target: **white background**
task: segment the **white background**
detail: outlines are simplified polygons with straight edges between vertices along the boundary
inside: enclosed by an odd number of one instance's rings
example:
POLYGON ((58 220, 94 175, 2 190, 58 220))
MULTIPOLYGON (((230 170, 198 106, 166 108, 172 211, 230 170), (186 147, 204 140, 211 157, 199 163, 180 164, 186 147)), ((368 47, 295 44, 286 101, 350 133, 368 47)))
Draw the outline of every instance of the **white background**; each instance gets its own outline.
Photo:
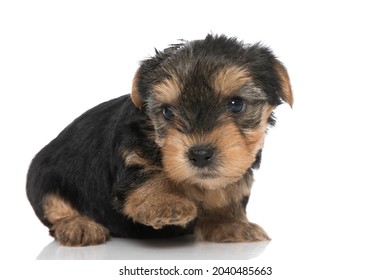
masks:
MULTIPOLYGON (((390 79, 389 7, 386 1, 148 1, 23 1, 0 1, 0 106, 1 136, 0 155, 1 185, 0 189, 1 225, 1 273, 11 271, 7 279, 41 276, 64 279, 72 275, 85 275, 110 279, 124 279, 116 275, 122 265, 138 264, 132 261, 106 262, 60 262, 34 261, 40 253, 52 240, 33 213, 25 196, 25 176, 32 157, 70 122, 86 110, 102 102, 130 92, 132 78, 139 61, 153 54, 154 48, 161 49, 179 39, 202 39, 210 32, 235 36, 247 43, 262 41, 271 47, 289 71, 295 97, 294 110, 283 104, 277 111, 278 121, 266 140, 262 166, 257 175, 248 209, 249 219, 262 225, 273 239, 259 255, 239 265, 273 266, 274 274, 268 279, 390 279, 390 225, 389 162, 390 156, 389 111, 390 79)), ((170 261, 166 265, 179 263, 184 266, 200 267, 215 264, 232 265, 238 262, 170 261)), ((144 262, 145 266, 165 262, 144 262)))

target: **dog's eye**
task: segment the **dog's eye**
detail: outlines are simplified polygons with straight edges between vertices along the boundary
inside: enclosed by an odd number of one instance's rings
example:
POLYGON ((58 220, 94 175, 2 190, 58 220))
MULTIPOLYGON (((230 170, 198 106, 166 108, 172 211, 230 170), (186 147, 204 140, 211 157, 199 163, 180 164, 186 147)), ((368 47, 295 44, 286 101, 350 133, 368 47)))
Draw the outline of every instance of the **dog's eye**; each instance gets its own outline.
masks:
POLYGON ((232 97, 228 102, 228 107, 230 111, 234 113, 238 113, 242 111, 244 107, 244 103, 242 99, 238 97, 232 97))
POLYGON ((173 110, 169 107, 164 107, 163 110, 163 115, 166 120, 171 120, 174 116, 173 110))

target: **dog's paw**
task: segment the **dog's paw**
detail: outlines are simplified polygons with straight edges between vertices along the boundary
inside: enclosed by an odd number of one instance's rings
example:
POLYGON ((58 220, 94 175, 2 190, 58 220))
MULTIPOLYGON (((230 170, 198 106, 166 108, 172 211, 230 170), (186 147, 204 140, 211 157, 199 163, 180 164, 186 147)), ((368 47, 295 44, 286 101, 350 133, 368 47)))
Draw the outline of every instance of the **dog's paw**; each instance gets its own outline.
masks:
POLYGON ((59 220, 55 223, 51 229, 52 234, 62 245, 67 246, 80 246, 97 245, 103 243, 109 239, 109 231, 103 226, 86 217, 80 216, 78 217, 66 218, 59 220))
POLYGON ((198 239, 207 241, 218 242, 249 242, 264 241, 271 240, 267 234, 259 225, 252 223, 244 221, 236 221, 229 223, 226 222, 221 224, 215 221, 203 221, 198 224, 195 230, 195 233, 198 239))
POLYGON ((131 212, 129 215, 135 222, 150 226, 156 229, 159 229, 167 225, 175 225, 184 227, 197 216, 197 209, 194 203, 186 199, 172 195, 166 195, 157 199, 149 199, 140 204, 136 207, 132 207, 131 212))

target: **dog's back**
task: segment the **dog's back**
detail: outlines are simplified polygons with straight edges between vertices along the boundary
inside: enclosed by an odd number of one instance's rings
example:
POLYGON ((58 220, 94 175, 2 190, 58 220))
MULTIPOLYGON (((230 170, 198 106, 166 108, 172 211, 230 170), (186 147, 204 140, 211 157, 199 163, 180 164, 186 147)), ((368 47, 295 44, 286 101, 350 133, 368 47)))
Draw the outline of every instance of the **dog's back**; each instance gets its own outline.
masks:
MULTIPOLYGON (((46 198, 54 195, 62 198, 77 212, 94 220, 101 224, 109 230, 111 235, 115 236, 145 238, 157 236, 156 232, 141 224, 135 224, 114 209, 112 204, 113 186, 118 180, 118 174, 125 172, 123 160, 116 151, 122 143, 134 147, 140 146, 145 147, 145 115, 140 113, 132 103, 129 96, 125 95, 121 97, 105 102, 89 110, 76 119, 69 125, 53 140, 40 151, 31 162, 27 177, 27 196, 38 218, 49 228, 53 226, 44 210, 46 198)), ((158 233, 158 236, 167 236, 180 234, 183 230, 170 227, 158 233)), ((59 209, 55 211, 66 211, 66 209, 59 209)))

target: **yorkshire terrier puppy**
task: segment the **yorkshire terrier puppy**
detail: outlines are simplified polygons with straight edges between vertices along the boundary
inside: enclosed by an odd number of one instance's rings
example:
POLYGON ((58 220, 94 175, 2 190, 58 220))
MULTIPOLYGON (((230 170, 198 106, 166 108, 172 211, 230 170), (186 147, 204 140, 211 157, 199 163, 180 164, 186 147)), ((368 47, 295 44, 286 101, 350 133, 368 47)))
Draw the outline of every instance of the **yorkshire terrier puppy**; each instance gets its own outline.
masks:
POLYGON ((246 45, 236 39, 224 36, 208 35, 205 39, 176 44, 141 62, 133 80, 132 93, 101 104, 87 111, 75 120, 35 156, 28 171, 27 182, 27 196, 37 216, 50 230, 51 235, 63 245, 72 246, 83 246, 104 243, 110 236, 144 238, 166 237, 194 233, 198 239, 216 242, 246 242, 268 240, 268 235, 261 227, 247 220, 246 209, 253 181, 253 170, 259 167, 267 127, 274 124, 273 110, 284 101, 292 107, 293 97, 287 70, 269 49, 260 44, 246 45))

